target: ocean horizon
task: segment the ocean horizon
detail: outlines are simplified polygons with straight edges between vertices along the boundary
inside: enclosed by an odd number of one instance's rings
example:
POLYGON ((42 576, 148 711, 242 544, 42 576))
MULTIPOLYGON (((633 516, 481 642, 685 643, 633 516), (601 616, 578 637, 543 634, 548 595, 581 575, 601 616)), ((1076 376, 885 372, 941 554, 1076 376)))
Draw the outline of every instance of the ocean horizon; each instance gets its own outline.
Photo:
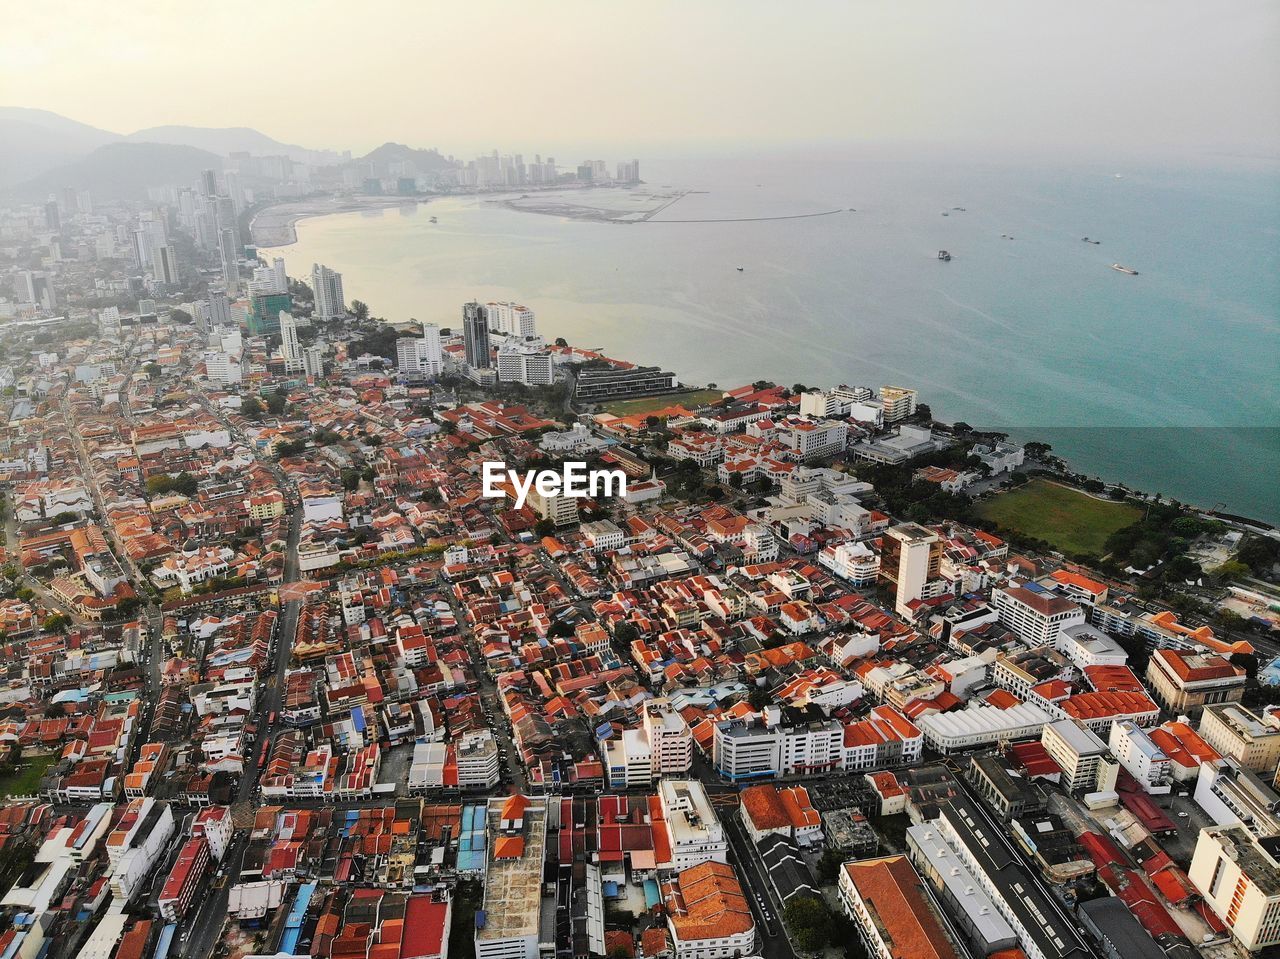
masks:
POLYGON ((633 361, 664 366, 689 384, 727 387, 763 378, 791 383, 914 386, 937 418, 1049 442, 1076 470, 1187 502, 1280 524, 1275 485, 1280 463, 1280 166, 1266 161, 1163 166, 1150 163, 1047 165, 833 150, 728 159, 641 160, 642 185, 631 191, 607 189, 435 198, 425 205, 303 219, 294 244, 259 252, 283 257, 296 277, 317 261, 343 273, 347 298, 366 301, 375 316, 456 326, 466 300, 518 300, 536 311, 540 333, 633 361), (582 217, 586 207, 601 217, 653 213, 645 222, 617 223, 582 217), (505 201, 551 209, 551 214, 512 209, 505 201))

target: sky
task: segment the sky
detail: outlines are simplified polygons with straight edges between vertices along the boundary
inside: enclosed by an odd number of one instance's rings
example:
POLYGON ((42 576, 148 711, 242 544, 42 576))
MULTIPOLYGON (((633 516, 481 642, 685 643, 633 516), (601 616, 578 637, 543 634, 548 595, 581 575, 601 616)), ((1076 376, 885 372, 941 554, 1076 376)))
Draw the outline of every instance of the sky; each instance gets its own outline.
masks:
POLYGON ((1215 151, 1280 155, 1280 5, 1273 0, 1204 0, 1028 2, 757 0, 520 0, 293 0, 188 4, 162 0, 42 0, 38 3, 6 3, 0 37, 0 104, 42 108, 122 134, 155 125, 250 126, 286 142, 362 153, 387 140, 463 155, 494 148, 578 154, 595 145, 612 153, 859 141, 962 143, 1013 149, 1215 151))

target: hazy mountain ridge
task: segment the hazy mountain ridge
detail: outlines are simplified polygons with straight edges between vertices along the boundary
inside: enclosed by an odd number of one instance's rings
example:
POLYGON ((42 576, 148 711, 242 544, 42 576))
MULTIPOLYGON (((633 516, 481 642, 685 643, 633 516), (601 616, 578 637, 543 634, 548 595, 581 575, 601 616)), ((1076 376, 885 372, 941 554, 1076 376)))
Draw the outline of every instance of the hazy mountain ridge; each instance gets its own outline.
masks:
POLYGON ((38 199, 65 187, 89 191, 103 198, 145 198, 147 187, 160 185, 194 183, 202 169, 221 169, 223 159, 215 153, 188 146, 156 143, 135 143, 119 141, 104 145, 69 163, 44 172, 10 188, 8 192, 20 196, 38 199))
POLYGON ((155 186, 167 182, 170 170, 183 170, 195 154, 182 154, 179 150, 193 150, 206 155, 202 168, 222 168, 221 159, 236 151, 261 155, 287 155, 298 161, 316 164, 341 162, 340 154, 284 143, 249 127, 212 128, 178 125, 158 126, 124 135, 90 126, 46 110, 20 107, 0 107, 0 189, 23 195, 40 190, 100 182, 108 195, 134 195, 140 178, 155 186), (116 153, 98 154, 106 145, 155 146, 155 150, 136 150, 128 155, 146 174, 119 169, 116 153))

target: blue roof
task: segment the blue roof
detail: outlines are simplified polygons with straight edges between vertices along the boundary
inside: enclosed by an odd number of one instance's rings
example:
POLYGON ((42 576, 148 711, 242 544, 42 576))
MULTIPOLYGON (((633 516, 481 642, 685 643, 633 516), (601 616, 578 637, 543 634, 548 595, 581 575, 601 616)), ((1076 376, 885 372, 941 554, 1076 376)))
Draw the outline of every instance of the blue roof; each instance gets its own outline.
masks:
POLYGON ((366 730, 366 725, 363 710, 359 707, 354 707, 351 711, 351 716, 353 723, 358 731, 362 733, 366 730))
POLYGON ((661 901, 657 882, 653 879, 645 879, 643 886, 647 910, 657 906, 661 901))

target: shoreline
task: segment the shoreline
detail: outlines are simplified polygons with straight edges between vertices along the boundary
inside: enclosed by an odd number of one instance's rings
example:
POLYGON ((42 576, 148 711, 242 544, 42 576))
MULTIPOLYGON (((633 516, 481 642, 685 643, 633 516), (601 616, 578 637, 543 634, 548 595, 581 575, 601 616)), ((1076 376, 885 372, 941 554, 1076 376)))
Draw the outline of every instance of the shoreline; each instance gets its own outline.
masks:
MULTIPOLYGON (((1203 488, 1203 482, 1189 478, 1178 484, 1180 490, 1170 493, 1161 478, 1140 476, 1143 470, 1111 472, 1106 456, 1090 455, 1089 451, 1072 450, 1065 442, 1059 444, 1053 434, 1056 428, 1051 427, 1043 431, 1020 431, 1026 439, 1037 439, 1048 442, 1056 449, 1054 454, 1066 460, 1068 472, 1100 480, 1108 487, 1122 486, 1138 500, 1154 500, 1154 490, 1164 488, 1163 499, 1176 499, 1189 509, 1232 523, 1261 535, 1279 538, 1280 518, 1263 518, 1253 512, 1249 505, 1237 505, 1214 489, 1203 488)), ((316 216, 369 208, 386 208, 397 204, 397 197, 368 197, 364 203, 345 204, 343 209, 321 203, 300 201, 296 204, 282 204, 264 209, 254 220, 256 227, 261 230, 263 214, 275 213, 289 230, 289 243, 295 242, 294 223, 306 216, 316 216)), ((493 195, 486 197, 470 194, 484 204, 515 213, 532 213, 547 217, 546 211, 511 204, 512 196, 493 195)), ((945 422, 967 418, 939 408, 945 422)), ((1010 428, 1003 425, 984 427, 975 425, 975 429, 1008 432, 1010 428)), ((831 210, 805 216, 829 216, 841 211, 831 210)), ((597 220, 582 215, 570 218, 578 222, 597 220)), ((543 196, 550 201, 558 191, 547 190, 543 196)), ((673 369, 681 365, 680 359, 676 359, 673 369)), ((1262 502, 1250 505, 1266 508, 1262 502)), ((652 222, 682 222, 657 220, 652 222)))
POLYGON ((249 222, 250 239, 257 248, 281 248, 297 243, 296 224, 303 219, 370 210, 385 210, 409 205, 416 206, 429 203, 430 197, 369 196, 365 197, 320 197, 274 203, 259 210, 249 222))

